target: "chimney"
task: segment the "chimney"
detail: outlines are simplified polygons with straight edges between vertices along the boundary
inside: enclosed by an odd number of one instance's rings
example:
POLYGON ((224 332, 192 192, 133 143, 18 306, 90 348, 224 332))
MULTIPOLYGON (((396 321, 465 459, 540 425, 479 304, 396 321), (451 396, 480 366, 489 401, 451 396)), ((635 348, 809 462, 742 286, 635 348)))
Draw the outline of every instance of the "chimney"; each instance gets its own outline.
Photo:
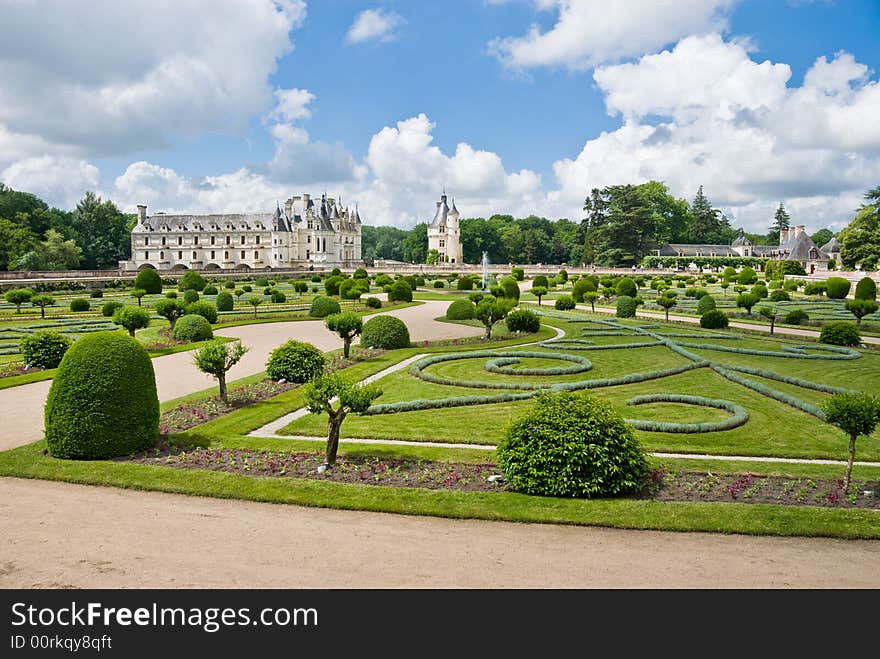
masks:
POLYGON ((437 203, 436 201, 436 208, 438 211, 440 207, 442 202, 438 201, 437 203))
POLYGON ((798 235, 804 232, 805 228, 805 225, 795 225, 794 230, 793 237, 798 235))
POLYGON ((294 198, 288 198, 285 203, 285 212, 288 218, 293 218, 293 210, 294 198))
POLYGON ((779 245, 783 245, 788 239, 789 229, 787 228, 782 228, 784 229, 780 229, 779 236, 779 245))
POLYGON ((147 205, 137 205, 137 209, 138 219, 139 223, 143 224, 146 223, 146 217, 147 205))
POLYGON ((303 197, 304 207, 307 207, 309 203, 310 199, 310 194, 308 193, 304 193, 302 197, 303 197))

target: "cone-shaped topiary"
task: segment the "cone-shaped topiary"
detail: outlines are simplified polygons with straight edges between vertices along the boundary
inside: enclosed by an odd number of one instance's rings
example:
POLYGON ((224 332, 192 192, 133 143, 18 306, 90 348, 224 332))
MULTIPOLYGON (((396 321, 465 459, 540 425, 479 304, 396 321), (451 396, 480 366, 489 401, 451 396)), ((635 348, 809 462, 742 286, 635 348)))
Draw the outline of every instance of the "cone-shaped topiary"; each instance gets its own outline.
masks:
POLYGON ((398 318, 387 315, 382 315, 374 317, 364 324, 361 339, 361 346, 388 349, 392 349, 410 347, 410 337, 406 324, 398 318))
POLYGON ((103 459, 142 451, 155 444, 159 425, 159 405, 153 368, 148 353, 137 340, 118 332, 98 332, 79 339, 66 353, 52 383, 45 409, 45 434, 49 452, 53 457, 71 459, 103 459))

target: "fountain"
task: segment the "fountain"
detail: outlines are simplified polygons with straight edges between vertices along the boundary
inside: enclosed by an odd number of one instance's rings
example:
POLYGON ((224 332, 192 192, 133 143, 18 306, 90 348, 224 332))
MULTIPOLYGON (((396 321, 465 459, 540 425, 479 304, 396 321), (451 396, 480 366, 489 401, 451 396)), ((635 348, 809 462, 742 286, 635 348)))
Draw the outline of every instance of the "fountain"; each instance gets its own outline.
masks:
POLYGON ((489 262, 488 255, 486 251, 483 252, 482 263, 483 268, 482 277, 482 288, 483 292, 489 292, 489 283, 490 279, 489 270, 489 262))

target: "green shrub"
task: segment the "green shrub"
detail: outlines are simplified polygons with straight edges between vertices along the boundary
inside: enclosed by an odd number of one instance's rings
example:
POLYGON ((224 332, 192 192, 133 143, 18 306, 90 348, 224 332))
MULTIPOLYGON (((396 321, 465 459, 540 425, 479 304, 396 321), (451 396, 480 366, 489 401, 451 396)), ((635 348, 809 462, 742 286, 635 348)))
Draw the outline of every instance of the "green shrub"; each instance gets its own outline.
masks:
POLYGON ((374 297, 370 297, 366 299, 365 303, 368 308, 374 308, 376 309, 381 308, 382 304, 378 298, 374 297))
POLYGON ((109 300, 102 305, 101 312, 104 317, 112 317, 116 310, 124 306, 124 304, 116 300, 109 300))
POLYGON ((534 407, 509 425, 497 450, 498 462, 510 490, 534 495, 575 497, 593 497, 617 495, 639 491, 649 470, 647 459, 631 428, 610 404, 597 398, 569 393, 539 394, 534 407))
POLYGON ((103 298, 103 291, 99 290, 94 290, 90 292, 90 298, 97 299, 103 298))
POLYGON ((271 296, 274 291, 275 290, 269 287, 265 287, 263 291, 263 295, 272 297, 271 296))
POLYGON ((212 303, 205 301, 198 301, 186 305, 186 313, 199 315, 212 324, 217 322, 218 315, 217 312, 217 307, 212 303))
POLYGON ((375 282, 377 286, 383 287, 389 285, 393 283, 393 279, 385 274, 377 275, 375 282))
POLYGON ((205 295, 217 295, 218 291, 217 287, 212 285, 208 285, 203 289, 202 293, 205 295))
MULTIPOLYGON (((556 276, 558 280, 561 284, 565 284, 568 281, 569 277, 567 270, 561 269, 556 276)), ((644 281, 644 279, 641 280, 644 281)))
POLYGON ((789 293, 782 289, 778 289, 773 291, 770 295, 770 300, 775 302, 788 301, 792 300, 789 293))
POLYGON ((153 368, 148 354, 137 340, 116 332, 97 332, 79 339, 67 352, 52 383, 45 408, 45 435, 49 453, 56 458, 73 459, 103 459, 140 452, 154 445, 159 431, 159 405, 153 368))
POLYGON ((374 348, 393 349, 410 347, 410 336, 406 324, 398 318, 388 315, 380 315, 372 318, 364 324, 361 336, 361 345, 374 348))
POLYGON ((359 299, 363 292, 360 283, 365 280, 345 279, 339 283, 338 289, 339 295, 342 299, 349 300, 355 300, 359 299))
POLYGON ((783 282, 783 290, 790 293, 798 290, 802 282, 795 280, 787 280, 783 282))
POLYGON ((855 299, 876 301, 877 295, 877 287, 875 282, 871 278, 866 276, 859 280, 856 286, 854 297, 855 299))
POLYGON ((537 333, 540 328, 540 321, 536 314, 526 309, 518 309, 509 313, 505 318, 505 322, 509 331, 514 332, 537 333))
POLYGON ((224 284, 224 288, 230 290, 236 289, 235 288, 235 282, 231 281, 232 280, 227 280, 224 284))
POLYGON ((434 288, 437 289, 441 289, 445 288, 446 284, 447 283, 442 280, 435 280, 433 283, 434 288))
POLYGON ((232 311, 234 307, 234 301, 232 295, 224 291, 219 293, 218 294, 216 300, 216 307, 218 311, 232 311))
POLYGON ((634 280, 629 277, 625 276, 618 280, 615 286, 615 291, 618 296, 627 296, 633 298, 638 295, 638 288, 634 280))
POLYGON ((536 275, 532 281, 532 286, 542 286, 549 289, 549 284, 548 279, 545 275, 536 275))
POLYGON ((684 296, 696 299, 700 299, 705 296, 709 294, 707 290, 703 288, 695 287, 688 287, 684 292, 684 296))
POLYGON ((453 302, 448 306, 446 313, 446 318, 449 320, 467 320, 475 318, 476 305, 468 300, 461 299, 453 302))
POLYGON ((333 276, 327 278, 324 282, 324 288, 327 296, 335 296, 339 295, 340 286, 344 280, 342 277, 337 276, 333 276))
POLYGON ((760 298, 756 295, 752 293, 741 293, 736 300, 737 307, 744 308, 750 316, 752 308, 760 302, 760 298))
POLYGON ((270 300, 274 303, 285 303, 287 300, 286 294, 276 289, 272 289, 270 296, 270 300))
POLYGON ((809 282, 804 287, 804 294, 809 295, 814 295, 821 296, 826 290, 826 284, 823 282, 809 282))
POLYGON ((25 337, 20 341, 19 348, 22 354, 24 363, 29 366, 36 366, 42 368, 56 368, 60 363, 65 353, 74 341, 56 332, 50 331, 39 331, 25 337))
POLYGON ((183 299, 185 304, 190 304, 198 301, 200 297, 198 292, 193 289, 187 289, 184 293, 183 299))
POLYGON ((368 279, 369 277, 368 272, 363 268, 357 268, 354 272, 352 276, 355 279, 368 279))
POLYGON ((829 299, 845 299, 849 293, 852 284, 846 279, 839 277, 832 277, 826 280, 825 285, 826 294, 829 299))
POLYGON ((573 284, 572 296, 577 303, 584 303, 584 295, 588 292, 596 292, 596 285, 591 279, 584 277, 585 278, 580 278, 573 284))
POLYGON ((139 307, 125 305, 118 308, 114 311, 113 318, 114 323, 124 328, 128 331, 130 336, 134 337, 137 329, 148 327, 150 320, 150 314, 146 309, 139 307))
POLYGON ((309 313, 309 316, 319 318, 323 318, 329 315, 339 313, 341 312, 341 308, 338 302, 332 298, 328 297, 316 297, 312 302, 309 313))
POLYGON ((295 383, 305 383, 322 374, 326 362, 324 354, 317 348, 311 344, 291 339, 271 352, 266 365, 267 374, 269 378, 276 381, 282 380, 295 383))
POLYGON ((808 314, 804 310, 800 309, 794 309, 785 315, 784 322, 788 324, 799 325, 808 320, 809 318, 808 314))
POLYGON ((716 309, 710 309, 701 315, 700 320, 701 327, 708 329, 722 329, 727 328, 729 324, 729 320, 727 316, 723 311, 716 309))
POLYGON ((517 267, 513 267, 511 270, 511 276, 517 281, 523 281, 525 277, 525 273, 523 268, 517 267))
POLYGON ((857 346, 861 341, 861 337, 858 328, 854 324, 843 321, 835 321, 825 324, 821 329, 819 341, 827 344, 845 346, 857 346))
POLYGON ((457 283, 457 290, 472 290, 474 286, 474 280, 469 276, 463 276, 458 278, 457 283))
POLYGON ((479 291, 475 291, 468 294, 468 298, 472 303, 477 304, 485 298, 484 293, 479 291))
POLYGON ((90 308, 90 304, 87 298, 76 298, 70 301, 70 310, 73 312, 79 312, 88 311, 90 308))
POLYGON ((412 302, 412 287, 404 280, 399 280, 391 285, 388 295, 389 302, 401 301, 402 302, 412 302))
POLYGON ((254 284, 259 287, 265 287, 269 286, 269 282, 267 278, 265 277, 259 276, 254 279, 254 284))
POLYGON ((569 295, 562 295, 555 300, 554 305, 556 310, 571 310, 575 309, 576 304, 574 298, 569 295))
POLYGON ((715 309, 717 305, 715 300, 712 296, 707 294, 699 298, 696 308, 698 314, 702 315, 711 310, 715 309))
POLYGON ((519 301, 520 295, 520 290, 516 280, 512 277, 508 276, 501 279, 500 284, 504 292, 504 297, 510 300, 519 301))
POLYGON ((157 271, 151 268, 147 268, 139 272, 135 278, 133 284, 133 288, 145 290, 149 294, 160 294, 163 289, 163 283, 161 277, 157 271))
POLYGON ((175 290, 170 290, 165 293, 165 298, 170 299, 174 299, 178 298, 178 294, 175 290))
POLYGON ((757 285, 753 286, 751 290, 752 294, 757 296, 761 299, 767 298, 769 293, 767 287, 758 283, 757 285))
POLYGON ((242 288, 243 291, 247 293, 252 292, 253 289, 251 285, 243 285, 242 288))
POLYGON ((182 291, 192 290, 201 291, 205 288, 206 283, 201 274, 196 271, 191 270, 184 273, 178 284, 178 288, 182 291))
POLYGON ((194 314, 186 314, 176 321, 172 334, 173 338, 180 341, 193 342, 208 340, 213 338, 213 331, 208 321, 200 315, 194 314))
POLYGON ((740 272, 737 276, 737 280, 738 284, 743 285, 752 285, 758 281, 758 276, 754 269, 750 267, 746 266, 740 272))
POLYGON ((621 318, 632 318, 636 316, 637 303, 634 297, 626 295, 622 295, 617 299, 616 312, 616 317, 621 318))

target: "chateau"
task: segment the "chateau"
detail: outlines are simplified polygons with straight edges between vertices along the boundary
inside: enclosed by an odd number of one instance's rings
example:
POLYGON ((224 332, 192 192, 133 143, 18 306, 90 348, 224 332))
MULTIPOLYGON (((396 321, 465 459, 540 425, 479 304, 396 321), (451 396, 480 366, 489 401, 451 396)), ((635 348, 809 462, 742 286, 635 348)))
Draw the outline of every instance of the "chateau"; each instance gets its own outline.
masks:
POLYGON ((460 214, 455 205, 454 198, 451 211, 447 203, 447 196, 444 190, 440 200, 436 204, 435 214, 427 229, 428 237, 428 250, 436 250, 439 254, 439 263, 461 263, 463 252, 460 234, 459 220, 460 214))
POLYGON ((167 214, 160 212, 147 216, 147 206, 138 205, 138 220, 131 233, 132 260, 120 262, 124 270, 137 270, 149 267, 159 270, 246 270, 318 265, 325 266, 357 267, 361 265, 361 237, 362 223, 357 209, 343 208, 334 198, 324 195, 318 200, 305 194, 288 198, 283 209, 277 204, 275 211, 267 213, 196 214, 167 214))

